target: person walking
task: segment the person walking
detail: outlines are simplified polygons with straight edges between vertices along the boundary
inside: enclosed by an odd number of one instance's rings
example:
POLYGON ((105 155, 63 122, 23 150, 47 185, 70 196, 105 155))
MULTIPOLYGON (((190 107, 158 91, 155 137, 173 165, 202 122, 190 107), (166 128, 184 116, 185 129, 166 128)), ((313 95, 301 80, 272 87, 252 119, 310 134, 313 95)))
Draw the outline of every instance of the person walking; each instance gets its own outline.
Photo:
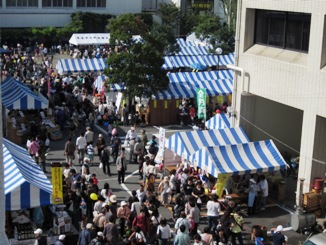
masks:
POLYGON ((91 239, 91 234, 90 230, 92 229, 92 224, 90 223, 88 223, 85 228, 82 229, 79 234, 78 243, 80 245, 88 245, 90 243, 91 239))
POLYGON ((87 144, 87 145, 92 144, 93 144, 94 140, 94 133, 89 126, 88 128, 87 126, 85 136, 87 144))
POLYGON ((110 176, 111 176, 110 165, 109 167, 110 152, 108 146, 105 146, 103 150, 101 152, 100 159, 103 165, 103 173, 106 174, 106 173, 110 176))
POLYGON ((99 158, 101 158, 101 153, 104 148, 105 148, 106 144, 106 142, 102 134, 99 134, 99 135, 96 142, 96 146, 98 153, 99 158))
POLYGON ((126 223, 129 219, 131 212, 129 206, 128 208, 128 203, 126 201, 122 201, 119 208, 118 208, 117 212, 117 216, 119 219, 120 232, 120 236, 122 237, 124 236, 126 223))
POLYGON ((118 174, 118 180, 119 184, 124 183, 125 173, 126 170, 127 172, 127 161, 126 161, 124 152, 122 151, 116 161, 116 165, 118 174))
POLYGON ((115 223, 116 221, 114 216, 113 215, 109 217, 109 222, 105 224, 104 231, 103 229, 103 234, 106 240, 107 244, 108 245, 115 245, 119 242, 120 238, 120 236, 119 232, 118 227, 115 223))
POLYGON ((76 146, 78 153, 78 162, 81 166, 83 164, 83 160, 85 155, 85 149, 87 148, 87 144, 86 140, 84 136, 84 132, 81 132, 79 137, 76 140, 76 146))
POLYGON ((189 234, 185 232, 186 228, 185 225, 181 225, 180 227, 180 231, 176 236, 174 240, 174 245, 190 245, 191 243, 190 239, 189 234))
POLYGON ((214 235, 218 224, 219 218, 219 213, 221 210, 220 204, 219 204, 217 195, 213 195, 212 198, 212 200, 209 200, 206 205, 207 209, 207 213, 208 225, 209 230, 211 230, 211 228, 213 228, 212 231, 214 235))
POLYGON ((114 160, 115 163, 117 159, 120 151, 121 149, 121 141, 117 134, 112 137, 111 144, 111 154, 114 160))

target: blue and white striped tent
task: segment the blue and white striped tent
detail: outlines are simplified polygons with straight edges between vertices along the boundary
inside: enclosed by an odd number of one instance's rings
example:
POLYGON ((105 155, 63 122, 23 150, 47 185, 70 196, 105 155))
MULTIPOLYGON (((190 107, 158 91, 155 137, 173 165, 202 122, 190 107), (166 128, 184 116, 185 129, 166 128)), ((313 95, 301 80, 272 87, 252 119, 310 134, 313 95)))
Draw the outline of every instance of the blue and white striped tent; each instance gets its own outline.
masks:
POLYGON ((2 97, 2 104, 6 109, 10 110, 15 109, 19 110, 36 109, 44 109, 48 108, 48 100, 41 94, 37 95, 33 92, 24 84, 16 80, 12 77, 8 77, 1 83, 2 97))
POLYGON ((6 202, 6 210, 16 210, 25 209, 52 204, 52 185, 44 173, 27 152, 27 150, 13 143, 6 139, 3 139, 3 153, 4 175, 4 187, 6 202))
MULTIPOLYGON (((94 82, 93 86, 97 89, 98 92, 102 91, 103 86, 106 78, 105 76, 98 76, 94 82)), ((118 84, 111 84, 111 86, 110 91, 117 92, 121 92, 125 90, 126 89, 124 85, 118 84)))
POLYGON ((174 55, 190 56, 203 55, 211 55, 210 48, 209 46, 181 46, 179 52, 174 55))
POLYGON ((165 56, 164 59, 164 63, 162 67, 162 68, 167 70, 177 68, 186 67, 190 67, 191 64, 197 63, 208 66, 208 67, 217 66, 219 62, 219 66, 224 66, 230 64, 234 64, 234 54, 229 54, 227 55, 220 55, 218 58, 218 55, 187 55, 165 56))
POLYGON ((179 156, 183 156, 185 159, 189 159, 189 156, 193 154, 200 149, 206 146, 216 146, 245 143, 249 142, 249 140, 242 128, 239 127, 235 128, 226 128, 218 130, 191 131, 179 132, 172 135, 166 142, 165 147, 169 149, 179 156))
POLYGON ((264 140, 266 141, 248 142, 250 143, 228 145, 212 146, 204 147, 195 152, 194 154, 189 157, 190 161, 210 174, 216 177, 220 174, 230 173, 229 174, 237 175, 259 173, 276 171, 285 168, 286 163, 272 140, 264 140))
POLYGON ((220 70, 218 71, 213 71, 193 72, 184 72, 168 73, 169 80, 174 82, 179 81, 200 81, 211 80, 228 79, 233 80, 234 71, 230 70, 220 70))
POLYGON ((153 99, 159 99, 157 100, 168 99, 192 98, 196 97, 196 88, 206 88, 206 92, 208 96, 215 96, 231 94, 233 87, 233 81, 230 79, 220 79, 218 80, 192 81, 170 81, 169 85, 167 90, 158 92, 152 95, 153 99))
POLYGON ((103 71, 107 66, 105 62, 106 59, 102 58, 95 58, 93 59, 62 59, 58 60, 58 62, 56 68, 60 74, 67 73, 89 72, 103 71))
POLYGON ((186 41, 185 39, 181 38, 177 38, 177 44, 181 47, 197 46, 197 43, 194 41, 186 41))
POLYGON ((207 121, 205 122, 205 126, 209 129, 215 129, 230 128, 231 126, 231 120, 228 114, 221 114, 219 113, 215 115, 207 121))

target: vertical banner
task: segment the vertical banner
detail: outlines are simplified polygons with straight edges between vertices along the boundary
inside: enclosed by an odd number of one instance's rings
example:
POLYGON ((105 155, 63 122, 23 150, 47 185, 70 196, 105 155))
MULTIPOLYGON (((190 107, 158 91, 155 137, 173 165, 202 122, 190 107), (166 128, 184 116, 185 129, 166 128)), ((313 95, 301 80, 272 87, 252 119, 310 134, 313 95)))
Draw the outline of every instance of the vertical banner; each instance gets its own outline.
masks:
POLYGON ((177 108, 178 110, 180 103, 180 102, 181 101, 177 100, 175 102, 175 108, 177 108))
POLYGON ((160 126, 159 133, 159 137, 158 135, 159 143, 159 147, 158 152, 155 158, 155 162, 158 163, 162 163, 162 161, 164 158, 165 141, 165 129, 161 127, 160 126))
POLYGON ((202 119, 206 120, 206 89, 204 88, 197 88, 196 91, 196 96, 198 111, 198 119, 202 119))
POLYGON ((153 103, 153 108, 157 108, 157 100, 154 100, 153 103))
POLYGON ((52 178, 53 192, 52 196, 53 200, 53 204, 61 204, 63 201, 63 197, 62 178, 62 165, 59 163, 53 163, 52 166, 51 170, 52 174, 52 178))

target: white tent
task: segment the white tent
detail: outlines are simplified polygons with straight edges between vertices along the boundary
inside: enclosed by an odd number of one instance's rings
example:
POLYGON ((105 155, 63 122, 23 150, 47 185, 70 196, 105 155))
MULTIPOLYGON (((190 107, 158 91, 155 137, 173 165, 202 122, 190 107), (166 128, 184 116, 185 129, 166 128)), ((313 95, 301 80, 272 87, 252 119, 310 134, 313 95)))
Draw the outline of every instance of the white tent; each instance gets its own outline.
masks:
POLYGON ((110 38, 110 33, 77 33, 73 34, 69 41, 69 43, 77 46, 80 45, 100 45, 109 44, 110 38))
MULTIPOLYGON (((110 33, 76 33, 72 35, 69 41, 69 43, 77 46, 80 45, 102 45, 109 44, 110 40, 110 33)), ((137 42, 142 41, 142 39, 140 35, 133 35, 133 39, 137 42)))

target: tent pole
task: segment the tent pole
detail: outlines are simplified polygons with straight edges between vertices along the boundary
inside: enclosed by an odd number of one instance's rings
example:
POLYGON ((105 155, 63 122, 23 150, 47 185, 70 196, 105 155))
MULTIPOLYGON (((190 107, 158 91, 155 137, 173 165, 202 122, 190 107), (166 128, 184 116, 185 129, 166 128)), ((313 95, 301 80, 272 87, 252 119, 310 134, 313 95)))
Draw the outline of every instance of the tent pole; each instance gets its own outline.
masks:
MULTIPOLYGON (((2 118, 0 121, 0 238, 1 244, 5 245, 9 245, 9 242, 7 236, 5 232, 5 224, 6 220, 5 209, 5 204, 4 183, 4 174, 3 153, 3 129, 2 118)), ((2 115, 3 108, 2 107, 2 96, 1 85, 0 88, 0 115, 2 115)), ((2 82, 2 65, 0 61, 0 85, 2 82)))

